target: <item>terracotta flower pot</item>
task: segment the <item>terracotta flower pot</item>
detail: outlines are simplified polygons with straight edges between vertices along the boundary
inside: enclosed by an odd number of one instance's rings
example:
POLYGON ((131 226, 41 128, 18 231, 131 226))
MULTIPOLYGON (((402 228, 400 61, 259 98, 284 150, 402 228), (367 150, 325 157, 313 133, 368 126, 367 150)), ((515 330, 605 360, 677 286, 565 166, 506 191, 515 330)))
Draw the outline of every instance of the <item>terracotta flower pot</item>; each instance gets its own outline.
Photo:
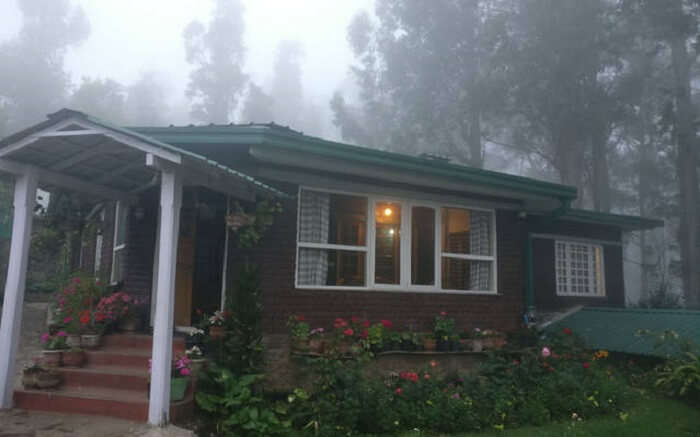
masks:
POLYGON ((426 337, 423 341, 424 350, 427 351, 435 351, 436 349, 437 344, 435 339, 430 337, 426 337))
POLYGON ((81 347, 81 336, 78 334, 68 334, 66 337, 66 344, 71 348, 77 348, 81 347))
POLYGON ((85 355, 84 351, 80 350, 70 350, 63 352, 62 358, 64 366, 73 367, 82 367, 85 361, 85 355))
POLYGON ((119 320, 118 327, 121 331, 126 332, 135 332, 139 331, 142 327, 142 319, 135 317, 128 316, 119 320))
POLYGON ((92 349, 99 347, 101 343, 101 334, 82 334, 81 337, 81 347, 85 348, 92 349))
POLYGON ((44 366, 49 367, 60 367, 62 364, 62 356, 63 350, 43 350, 42 353, 42 362, 44 366))
POLYGON ((209 329, 209 334, 212 339, 218 339, 224 337, 225 333, 225 328, 222 326, 211 326, 209 329))
POLYGON ((46 371, 38 373, 35 376, 36 387, 40 389, 44 389, 55 388, 59 386, 63 381, 62 375, 54 371, 46 370, 46 371))

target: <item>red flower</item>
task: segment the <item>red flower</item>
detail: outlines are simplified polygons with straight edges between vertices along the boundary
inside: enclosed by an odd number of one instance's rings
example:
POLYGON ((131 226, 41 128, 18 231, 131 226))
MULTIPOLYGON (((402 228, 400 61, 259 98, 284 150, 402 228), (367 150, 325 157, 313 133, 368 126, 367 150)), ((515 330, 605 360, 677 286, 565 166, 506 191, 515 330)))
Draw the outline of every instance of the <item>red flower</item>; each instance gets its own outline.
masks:
POLYGON ((359 324, 361 320, 360 318, 356 316, 352 316, 351 318, 351 322, 354 324, 359 324))
POLYGON ((336 318, 334 322, 334 328, 339 329, 339 328, 343 328, 347 326, 347 322, 344 319, 340 318, 336 318))
POLYGON ((370 322, 367 320, 366 319, 363 323, 363 327, 368 328, 370 326, 370 322))
POLYGON ((513 362, 514 365, 518 365, 520 364, 519 361, 520 360, 515 359, 513 362))
POLYGON ((99 322, 104 320, 105 316, 101 312, 97 312, 95 315, 95 320, 99 322))
POLYGON ((567 335, 571 335, 572 333, 571 329, 567 327, 565 328, 564 328, 563 332, 567 335))
POLYGON ((86 310, 86 312, 83 313, 80 318, 80 322, 83 324, 85 324, 89 323, 90 319, 89 315, 86 310))
POLYGON ((402 390, 401 388, 397 388, 395 391, 395 392, 397 395, 401 395, 402 394, 402 390))
POLYGON ((441 313, 440 311, 440 315, 444 317, 448 315, 447 314, 445 311, 442 311, 441 313))
POLYGON ((381 324, 386 328, 388 329, 389 328, 392 326, 392 322, 388 320, 381 320, 381 324))
POLYGON ((299 315, 295 316, 295 318, 297 322, 301 322, 305 320, 304 316, 302 315, 299 315))
POLYGON ((590 364, 587 362, 583 362, 583 366, 586 370, 587 369, 590 367, 590 364))
POLYGON ((346 336, 352 336, 354 333, 353 329, 349 328, 343 331, 346 336))
POLYGON ((361 334, 360 336, 362 339, 366 339, 368 336, 368 330, 366 329, 364 329, 361 334))

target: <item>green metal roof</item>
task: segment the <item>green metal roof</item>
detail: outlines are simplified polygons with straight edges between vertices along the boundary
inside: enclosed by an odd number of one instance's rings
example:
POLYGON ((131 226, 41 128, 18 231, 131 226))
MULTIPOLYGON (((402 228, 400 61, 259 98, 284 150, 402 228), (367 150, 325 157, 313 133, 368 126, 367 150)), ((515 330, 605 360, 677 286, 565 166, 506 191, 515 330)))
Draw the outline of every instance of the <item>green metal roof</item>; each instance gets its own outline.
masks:
POLYGON ((689 339, 696 343, 700 343, 700 311, 679 310, 643 309, 631 309, 586 307, 548 326, 545 331, 554 332, 568 327, 576 334, 582 337, 590 348, 642 355, 657 356, 665 356, 679 351, 670 345, 660 348, 654 347, 658 342, 658 336, 668 330, 676 331, 680 337, 689 339), (644 330, 648 330, 652 335, 640 335, 644 330))
POLYGON ((638 216, 617 214, 579 209, 570 209, 560 218, 578 222, 617 226, 623 229, 631 230, 638 229, 650 229, 665 226, 662 220, 646 218, 638 216))
POLYGON ((501 188, 517 192, 550 197, 563 200, 577 198, 577 188, 558 184, 450 163, 446 160, 414 156, 326 140, 306 135, 288 128, 273 124, 221 125, 172 127, 133 127, 129 129, 148 136, 165 143, 185 145, 183 144, 262 145, 295 152, 303 152, 318 156, 406 171, 449 179, 460 182, 501 188))

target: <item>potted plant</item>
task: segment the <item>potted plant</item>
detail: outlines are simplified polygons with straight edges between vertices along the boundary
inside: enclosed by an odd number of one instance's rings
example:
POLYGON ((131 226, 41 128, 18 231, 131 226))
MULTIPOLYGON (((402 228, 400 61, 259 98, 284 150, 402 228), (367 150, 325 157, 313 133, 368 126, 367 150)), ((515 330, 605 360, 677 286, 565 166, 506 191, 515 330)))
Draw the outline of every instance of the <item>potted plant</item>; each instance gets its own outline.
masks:
POLYGON ((65 349, 67 349, 66 339, 67 333, 64 331, 60 331, 53 335, 45 332, 41 337, 42 342, 44 346, 42 353, 42 360, 44 365, 48 367, 60 367, 62 363, 62 354, 65 349))
POLYGON ((425 351, 429 351, 432 352, 436 350, 436 340, 433 334, 425 334, 423 338, 423 347, 425 351))
POLYGON ((128 332, 136 332, 142 328, 144 316, 145 300, 132 295, 123 291, 118 291, 101 298, 93 315, 92 321, 107 324, 116 325, 121 331, 128 332))
POLYGON ((484 345, 482 331, 478 328, 474 328, 472 335, 472 351, 477 352, 482 352, 484 348, 484 345))
POLYGON ((309 351, 314 353, 323 354, 325 351, 326 344, 324 338, 323 339, 324 328, 320 327, 312 329, 309 333, 309 338, 308 345, 309 351))
POLYGON ((213 339, 219 339, 224 337, 226 331, 224 325, 226 318, 227 313, 223 311, 219 310, 214 312, 212 316, 208 317, 209 336, 213 339))
POLYGON ((189 360, 189 366, 193 377, 197 377, 206 366, 207 361, 202 352, 200 348, 196 345, 195 345, 185 351, 186 356, 189 360))
POLYGON ((367 340, 369 344, 370 350, 375 353, 381 351, 383 347, 384 325, 381 323, 375 323, 368 328, 368 335, 367 340))
POLYGON ((413 332, 411 336, 411 340, 413 344, 413 350, 418 351, 422 351, 424 348, 424 343, 423 334, 417 333, 418 332, 413 332))
POLYGON ((72 348, 63 352, 62 356, 63 364, 64 366, 73 367, 82 367, 84 363, 86 358, 85 353, 82 349, 78 348, 72 348))
POLYGON ((29 367, 24 368, 22 374, 22 384, 25 389, 37 388, 42 389, 54 388, 61 384, 62 380, 62 375, 55 371, 47 369, 35 364, 29 367))
POLYGON ((288 319, 287 323, 290 333, 290 347, 292 351, 303 352, 307 352, 309 348, 310 325, 305 320, 304 316, 300 315, 291 315, 288 319))
POLYGON ((447 312, 443 311, 435 317, 433 330, 437 341, 437 350, 441 352, 446 352, 451 350, 450 344, 450 340, 453 336, 455 332, 455 323, 454 319, 447 317, 447 312))
POLYGON ((189 358, 185 355, 181 355, 175 359, 173 372, 171 378, 171 401, 180 401, 184 399, 191 373, 192 373, 190 366, 191 362, 189 358))

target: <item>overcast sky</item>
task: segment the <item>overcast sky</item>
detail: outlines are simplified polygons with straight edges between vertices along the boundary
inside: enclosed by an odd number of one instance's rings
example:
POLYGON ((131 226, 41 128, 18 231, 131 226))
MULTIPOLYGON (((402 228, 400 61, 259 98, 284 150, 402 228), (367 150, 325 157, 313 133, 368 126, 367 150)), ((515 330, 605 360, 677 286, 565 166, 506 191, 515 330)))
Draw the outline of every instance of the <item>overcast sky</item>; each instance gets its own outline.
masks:
MULTIPOLYGON (((172 98, 182 99, 190 67, 185 61, 182 30, 193 19, 208 21, 213 4, 212 0, 72 0, 82 6, 91 24, 91 33, 88 40, 68 55, 67 66, 76 84, 82 76, 109 77, 126 84, 136 79, 144 71, 156 71, 166 81, 172 98)), ((245 36, 248 53, 246 69, 255 82, 265 85, 269 79, 276 47, 281 40, 292 39, 302 43, 306 54, 303 67, 305 96, 309 97, 328 114, 328 99, 346 77, 352 57, 346 38, 347 26, 354 14, 361 9, 372 10, 373 0, 244 0, 246 25, 245 36)), ((21 18, 14 0, 0 0, 0 40, 11 38, 21 26, 21 18)))

